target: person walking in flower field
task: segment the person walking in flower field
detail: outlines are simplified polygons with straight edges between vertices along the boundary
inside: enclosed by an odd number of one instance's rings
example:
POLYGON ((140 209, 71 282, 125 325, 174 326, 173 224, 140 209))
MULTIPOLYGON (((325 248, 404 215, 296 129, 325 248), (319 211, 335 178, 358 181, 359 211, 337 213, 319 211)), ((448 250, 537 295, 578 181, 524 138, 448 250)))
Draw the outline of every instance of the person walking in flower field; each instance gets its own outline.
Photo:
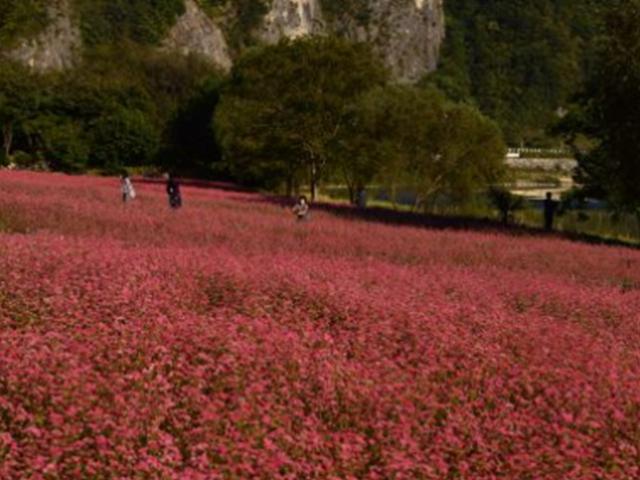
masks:
POLYGON ((177 209, 182 206, 182 201, 180 189, 180 186, 178 182, 170 172, 167 176, 167 180, 166 189, 169 199, 170 208, 177 209))
POLYGON ((306 196, 300 196, 297 203, 293 208, 293 212, 296 216, 299 221, 304 221, 308 219, 310 208, 306 196))
POLYGON ((124 204, 136 198, 136 193, 130 178, 127 172, 124 172, 121 176, 121 186, 122 198, 124 204))

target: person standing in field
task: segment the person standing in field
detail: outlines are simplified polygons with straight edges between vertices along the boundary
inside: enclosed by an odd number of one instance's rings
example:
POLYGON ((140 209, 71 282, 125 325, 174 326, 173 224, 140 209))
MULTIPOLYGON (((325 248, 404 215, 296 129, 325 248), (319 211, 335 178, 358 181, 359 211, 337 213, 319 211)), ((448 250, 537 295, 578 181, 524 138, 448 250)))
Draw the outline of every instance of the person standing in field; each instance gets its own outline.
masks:
POLYGON ((367 196, 365 188, 359 188, 356 195, 356 206, 360 209, 366 209, 367 203, 367 196))
POLYGON ((296 216, 299 221, 304 221, 308 219, 310 208, 306 196, 300 196, 297 203, 293 208, 293 212, 296 216))
POLYGON ((136 193, 130 178, 127 172, 124 172, 121 176, 121 186, 122 198, 124 204, 136 198, 136 193))
POLYGON ((169 199, 169 204, 171 208, 176 209, 180 208, 182 205, 182 201, 180 189, 180 186, 178 182, 170 172, 167 176, 167 180, 166 189, 169 199))
POLYGON ((544 227, 546 231, 552 231, 553 229, 554 217, 558 206, 557 202, 553 200, 551 192, 547 192, 546 197, 544 201, 544 227))

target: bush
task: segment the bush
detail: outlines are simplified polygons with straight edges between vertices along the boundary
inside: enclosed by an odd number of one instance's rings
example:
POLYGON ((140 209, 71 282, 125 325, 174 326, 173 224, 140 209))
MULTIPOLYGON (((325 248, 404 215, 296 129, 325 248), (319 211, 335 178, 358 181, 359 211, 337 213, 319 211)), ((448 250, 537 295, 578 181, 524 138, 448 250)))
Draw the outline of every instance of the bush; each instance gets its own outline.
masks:
POLYGON ((180 14, 184 12, 184 0, 75 0, 80 13, 82 34, 86 43, 92 46, 113 43, 119 40, 128 39, 145 44, 158 44, 165 36, 180 14))
POLYGON ((89 151, 89 147, 81 125, 68 120, 55 117, 51 119, 45 126, 41 126, 40 133, 40 139, 43 144, 43 152, 48 163, 53 169, 68 172, 77 172, 81 171, 86 167, 89 151))
POLYGON ((97 121, 93 129, 91 160, 91 165, 112 169, 119 169, 125 166, 145 165, 149 164, 157 151, 159 140, 159 132, 143 111, 120 108, 111 113, 104 116, 97 121))
POLYGON ((501 220, 503 224, 507 224, 513 220, 513 215, 515 212, 524 208, 524 198, 520 196, 512 194, 508 189, 501 187, 491 187, 488 193, 491 204, 499 211, 501 220))

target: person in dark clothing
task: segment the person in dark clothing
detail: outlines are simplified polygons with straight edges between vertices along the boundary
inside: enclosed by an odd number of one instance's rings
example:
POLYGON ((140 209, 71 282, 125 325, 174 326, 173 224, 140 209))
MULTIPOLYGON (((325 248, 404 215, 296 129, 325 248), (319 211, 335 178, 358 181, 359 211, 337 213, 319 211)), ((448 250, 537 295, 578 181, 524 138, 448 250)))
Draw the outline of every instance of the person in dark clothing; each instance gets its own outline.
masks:
POLYGON ((169 197, 169 201, 170 207, 176 209, 182 207, 182 200, 180 190, 180 186, 178 182, 170 172, 167 177, 166 191, 169 197))
POLYGON ((367 194, 365 189, 363 188, 359 188, 356 194, 356 206, 360 209, 365 209, 367 205, 367 194))
POLYGON ((544 227, 546 231, 553 231, 553 226, 554 218, 558 205, 558 203, 552 199, 552 195, 551 192, 547 192, 546 197, 544 201, 544 227))

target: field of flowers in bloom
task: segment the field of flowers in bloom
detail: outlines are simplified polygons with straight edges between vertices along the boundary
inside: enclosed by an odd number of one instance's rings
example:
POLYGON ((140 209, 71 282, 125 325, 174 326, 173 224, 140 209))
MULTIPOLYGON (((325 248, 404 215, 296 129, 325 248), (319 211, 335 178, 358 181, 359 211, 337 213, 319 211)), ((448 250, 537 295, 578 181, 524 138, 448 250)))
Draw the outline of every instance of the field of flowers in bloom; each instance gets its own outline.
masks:
POLYGON ((417 229, 337 217, 318 211, 307 224, 297 224, 288 211, 253 194, 183 187, 185 208, 170 212, 162 185, 138 185, 138 200, 122 206, 117 179, 0 171, 0 478, 325 479, 625 479, 640 478, 640 251, 590 246, 553 238, 514 237, 498 233, 417 229))

